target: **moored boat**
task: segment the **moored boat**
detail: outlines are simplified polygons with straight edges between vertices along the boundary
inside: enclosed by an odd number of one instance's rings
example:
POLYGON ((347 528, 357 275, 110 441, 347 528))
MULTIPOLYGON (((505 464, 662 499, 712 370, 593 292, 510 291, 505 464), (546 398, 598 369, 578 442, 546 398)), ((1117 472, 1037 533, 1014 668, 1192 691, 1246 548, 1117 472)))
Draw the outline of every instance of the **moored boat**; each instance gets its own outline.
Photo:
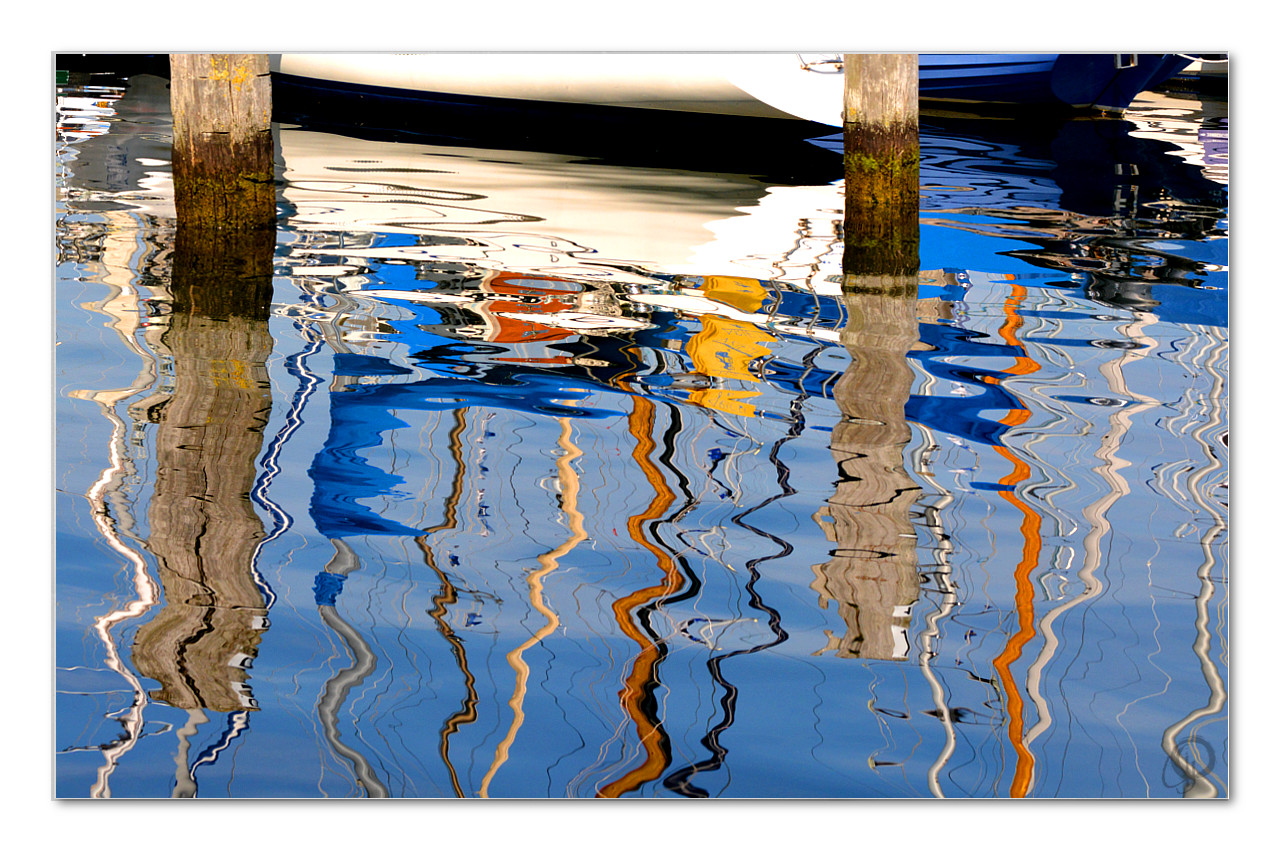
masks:
MULTIPOLYGON (((533 110, 552 111, 551 118, 583 112, 653 116, 659 113, 744 119, 799 120, 840 127, 843 83, 841 54, 748 54, 552 53, 462 54, 437 53, 291 54, 271 55, 277 91, 295 111, 322 110, 326 102, 343 99, 345 107, 385 107, 422 118, 424 107, 445 110, 478 109, 492 115, 515 118, 533 110)), ((1122 111, 1138 93, 1162 83, 1192 61, 1180 54, 1040 54, 920 54, 920 97, 925 100, 1041 108, 1122 111)))
POLYGON ((1227 53, 1207 53, 1187 57, 1190 63, 1174 74, 1168 83, 1175 88, 1197 90, 1210 92, 1223 90, 1227 87, 1229 58, 1227 53))

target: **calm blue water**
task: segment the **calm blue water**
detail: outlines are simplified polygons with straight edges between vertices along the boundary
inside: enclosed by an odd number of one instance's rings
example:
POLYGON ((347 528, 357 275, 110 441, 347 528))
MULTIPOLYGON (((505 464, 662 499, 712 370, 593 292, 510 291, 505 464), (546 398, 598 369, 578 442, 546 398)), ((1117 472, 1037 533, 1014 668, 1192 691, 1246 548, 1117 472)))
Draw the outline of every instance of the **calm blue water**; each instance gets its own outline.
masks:
POLYGON ((922 120, 921 274, 914 300, 841 294, 839 140, 805 142, 804 180, 777 179, 795 165, 766 162, 738 173, 597 157, 370 139, 285 124, 277 132, 280 208, 270 316, 210 324, 174 310, 174 236, 166 82, 154 77, 73 76, 59 91, 56 334, 56 796, 65 797, 1169 798, 1228 795, 1228 235, 1226 101, 1145 95, 1126 119, 1004 123, 926 114, 922 120))

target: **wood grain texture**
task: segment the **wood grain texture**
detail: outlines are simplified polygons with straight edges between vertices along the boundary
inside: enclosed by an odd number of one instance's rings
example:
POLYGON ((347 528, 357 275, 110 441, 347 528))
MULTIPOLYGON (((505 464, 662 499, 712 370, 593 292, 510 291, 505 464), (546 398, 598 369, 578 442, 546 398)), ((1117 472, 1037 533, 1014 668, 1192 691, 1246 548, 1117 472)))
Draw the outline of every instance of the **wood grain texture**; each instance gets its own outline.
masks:
POLYGON ((918 126, 918 54, 844 54, 845 87, 844 92, 844 122, 886 127, 897 125, 918 126))
POLYGON ((250 499, 273 399, 266 363, 274 346, 268 327, 272 241, 236 241, 216 232, 179 226, 174 253, 169 324, 159 343, 171 362, 173 379, 169 398, 156 402, 155 479, 148 515, 148 546, 155 559, 165 604, 155 618, 140 628, 134 640, 133 659, 141 675, 161 682, 153 698, 183 708, 227 712, 252 706, 245 670, 236 664, 253 658, 265 626, 266 600, 253 575, 254 554, 266 531, 250 499))
POLYGON ((844 150, 845 208, 843 269, 845 273, 912 275, 919 264, 919 199, 918 56, 914 54, 845 54, 844 150))
POLYGON ((834 547, 830 561, 813 567, 815 579, 812 585, 824 609, 833 600, 847 629, 842 637, 831 635, 827 648, 843 658, 900 659, 902 646, 894 636, 908 625, 903 610, 919 598, 915 536, 910 511, 921 489, 904 469, 903 454, 911 432, 904 415, 913 375, 905 355, 919 341, 915 307, 915 277, 882 282, 884 293, 846 291, 844 295, 848 319, 840 337, 853 360, 836 385, 834 397, 844 417, 832 430, 831 451, 839 475, 834 493, 817 521, 834 547))
POLYGON ((274 222, 275 197, 271 116, 272 105, 269 67, 266 54, 170 54, 170 98, 173 117, 173 170, 176 206, 179 222, 225 230, 253 230, 274 222))

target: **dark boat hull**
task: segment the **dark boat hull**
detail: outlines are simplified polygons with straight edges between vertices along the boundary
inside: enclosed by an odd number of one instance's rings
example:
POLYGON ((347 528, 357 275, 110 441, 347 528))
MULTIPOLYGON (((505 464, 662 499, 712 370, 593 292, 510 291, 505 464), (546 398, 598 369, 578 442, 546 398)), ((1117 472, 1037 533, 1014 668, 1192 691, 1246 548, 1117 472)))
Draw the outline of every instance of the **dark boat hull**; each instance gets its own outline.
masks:
POLYGON ((1175 54, 921 54, 920 59, 920 99, 986 104, 1122 111, 1141 92, 1159 85, 1190 64, 1190 60, 1175 54))

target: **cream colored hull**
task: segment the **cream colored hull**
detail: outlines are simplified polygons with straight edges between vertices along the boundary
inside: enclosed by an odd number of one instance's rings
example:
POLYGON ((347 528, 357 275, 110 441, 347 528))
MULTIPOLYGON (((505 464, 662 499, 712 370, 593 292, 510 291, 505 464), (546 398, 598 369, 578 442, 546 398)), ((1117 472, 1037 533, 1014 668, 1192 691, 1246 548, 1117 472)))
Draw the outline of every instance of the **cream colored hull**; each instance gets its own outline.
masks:
POLYGON ((652 54, 638 53, 514 54, 382 53, 354 54, 272 54, 273 72, 333 83, 477 98, 496 98, 550 103, 666 110, 717 115, 808 120, 839 127, 842 102, 842 77, 805 70, 799 55, 776 53, 738 54, 652 54))

